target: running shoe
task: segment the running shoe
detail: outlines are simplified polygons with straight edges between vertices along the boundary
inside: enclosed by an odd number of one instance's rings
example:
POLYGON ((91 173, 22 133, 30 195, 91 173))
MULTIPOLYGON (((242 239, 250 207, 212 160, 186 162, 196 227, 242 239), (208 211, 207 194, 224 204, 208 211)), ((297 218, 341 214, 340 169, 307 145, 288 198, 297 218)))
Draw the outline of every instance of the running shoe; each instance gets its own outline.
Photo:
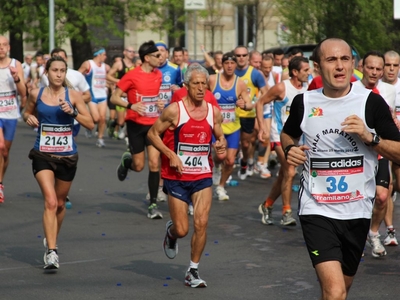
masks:
POLYGON ((193 216, 194 214, 194 209, 193 204, 189 204, 188 209, 188 215, 193 216))
POLYGON ((46 254, 44 270, 45 269, 49 270, 54 269, 59 269, 59 258, 56 251, 55 250, 51 250, 49 251, 51 252, 46 254))
POLYGON ((218 185, 220 184, 221 174, 221 166, 217 167, 214 166, 212 171, 212 175, 213 185, 219 186, 218 185))
POLYGON ((264 179, 270 178, 271 177, 271 173, 267 166, 266 165, 262 165, 260 171, 260 177, 264 179))
POLYGON ((92 136, 92 131, 88 129, 86 129, 85 134, 86 138, 90 138, 88 139, 92 138, 93 134, 92 136))
POLYGON ((168 232, 169 228, 173 225, 173 223, 170 219, 166 224, 166 234, 163 242, 163 246, 164 252, 167 257, 171 259, 174 259, 178 253, 178 246, 177 239, 173 239, 168 236, 168 232))
POLYGON ((288 226, 295 226, 297 222, 296 221, 293 217, 292 215, 292 211, 291 210, 287 210, 282 216, 281 223, 281 225, 288 226))
POLYGON ((245 180, 247 177, 247 166, 246 168, 240 167, 239 171, 238 172, 238 176, 240 180, 245 180))
POLYGON ((233 175, 230 175, 227 180, 226 183, 226 185, 229 185, 232 179, 233 179, 232 176, 233 175))
POLYGON ((98 139, 96 143, 96 146, 100 148, 104 148, 105 146, 104 140, 102 139, 98 139))
POLYGON ((163 191, 163 187, 161 186, 159 186, 158 191, 157 197, 157 201, 162 202, 166 202, 167 200, 167 196, 163 191))
POLYGON ((186 272, 185 279, 185 285, 188 286, 195 288, 206 287, 207 287, 207 285, 205 281, 200 278, 199 274, 198 269, 191 268, 186 272))
POLYGON ((369 245, 371 246, 372 250, 372 256, 376 258, 381 257, 386 255, 387 253, 380 239, 380 235, 370 236, 372 235, 368 234, 367 239, 369 245))
POLYGON ((229 196, 227 195, 227 191, 221 186, 217 186, 215 190, 215 194, 218 199, 218 200, 222 201, 226 201, 229 200, 229 196))
POLYGON ((387 230, 386 236, 384 240, 384 245, 389 246, 397 246, 398 244, 398 242, 396 236, 395 229, 393 228, 387 230))
POLYGON ((147 217, 151 219, 161 219, 163 218, 162 214, 158 209, 157 205, 154 203, 148 207, 148 212, 147 217))
POLYGON ((248 164, 246 172, 247 176, 251 176, 250 177, 254 174, 254 163, 252 164, 248 164))
POLYGON ((0 184, 0 203, 4 203, 4 188, 3 184, 0 184))
POLYGON ((394 192, 392 196, 392 201, 395 202, 397 198, 397 192, 394 192))
POLYGON ((115 122, 113 120, 109 120, 108 123, 108 130, 107 128, 108 135, 111 139, 112 138, 114 134, 115 124, 115 122))
POLYGON ((125 135, 124 128, 120 128, 118 132, 118 138, 119 140, 123 140, 125 137, 125 135))
POLYGON ((259 213, 262 214, 262 218, 261 219, 262 223, 267 225, 271 225, 273 224, 272 213, 273 208, 271 207, 265 207, 265 202, 261 204, 260 204, 258 208, 259 213))
POLYGON ((125 166, 126 163, 130 165, 132 157, 130 152, 124 152, 121 158, 121 161, 117 169, 117 174, 118 178, 120 181, 124 181, 126 179, 129 168, 125 166))

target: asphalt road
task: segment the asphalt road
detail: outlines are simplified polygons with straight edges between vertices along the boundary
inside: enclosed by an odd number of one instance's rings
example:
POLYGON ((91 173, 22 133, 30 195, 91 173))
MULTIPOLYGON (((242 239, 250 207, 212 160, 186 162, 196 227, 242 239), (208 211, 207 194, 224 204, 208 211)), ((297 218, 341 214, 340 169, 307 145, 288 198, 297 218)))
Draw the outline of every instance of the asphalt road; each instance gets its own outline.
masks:
MULTIPOLYGON (((165 224, 169 217, 167 203, 159 203, 164 216, 163 220, 150 220, 146 218, 147 168, 141 173, 130 172, 126 181, 120 183, 116 176, 116 167, 125 148, 124 142, 106 139, 107 147, 103 149, 95 148, 95 138, 86 139, 81 131, 78 141, 79 159, 77 175, 70 192, 72 208, 68 210, 58 240, 60 268, 57 272, 44 272, 43 267, 42 222, 43 202, 40 190, 32 174, 28 153, 34 144, 35 134, 25 123, 20 122, 12 149, 9 167, 4 181, 5 191, 5 203, 0 206, 0 299, 85 299, 249 299, 306 300, 319 299, 319 285, 305 248, 300 226, 285 228, 279 225, 281 201, 277 201, 275 211, 276 225, 268 226, 261 224, 257 207, 264 199, 270 188, 272 181, 254 177, 240 182, 238 187, 227 187, 231 200, 224 202, 213 201, 208 230, 208 242, 201 260, 199 268, 201 277, 207 281, 208 287, 204 289, 195 289, 184 286, 184 274, 190 261, 190 235, 179 241, 179 254, 173 261, 165 256, 161 247, 165 232, 165 224)), ((381 259, 374 259, 367 248, 348 299, 398 299, 400 292, 400 247, 387 247, 388 255, 381 259)), ((395 224, 400 228, 400 200, 395 205, 395 224)), ((297 205, 296 195, 293 195, 293 208, 297 205)))

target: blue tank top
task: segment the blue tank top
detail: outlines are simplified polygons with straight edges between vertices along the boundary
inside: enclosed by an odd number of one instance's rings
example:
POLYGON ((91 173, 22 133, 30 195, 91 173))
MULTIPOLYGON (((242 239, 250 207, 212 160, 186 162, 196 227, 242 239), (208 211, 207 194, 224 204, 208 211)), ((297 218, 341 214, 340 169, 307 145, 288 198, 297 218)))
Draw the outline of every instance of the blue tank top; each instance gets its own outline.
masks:
MULTIPOLYGON (((51 106, 44 103, 41 98, 44 88, 41 88, 36 101, 36 106, 37 116, 39 123, 38 132, 34 147, 35 150, 61 156, 69 156, 77 153, 77 147, 72 135, 72 133, 74 118, 65 113, 60 107, 59 105, 55 106, 51 106)), ((72 107, 69 97, 68 89, 65 87, 65 101, 72 107)))
POLYGON ((237 82, 239 78, 236 74, 235 77, 234 82, 230 89, 225 89, 221 87, 220 82, 220 78, 221 74, 217 73, 216 82, 215 86, 212 91, 221 109, 221 112, 223 119, 222 127, 224 134, 230 134, 240 129, 240 123, 239 116, 236 109, 236 101, 238 100, 237 91, 237 86, 238 86, 237 82))

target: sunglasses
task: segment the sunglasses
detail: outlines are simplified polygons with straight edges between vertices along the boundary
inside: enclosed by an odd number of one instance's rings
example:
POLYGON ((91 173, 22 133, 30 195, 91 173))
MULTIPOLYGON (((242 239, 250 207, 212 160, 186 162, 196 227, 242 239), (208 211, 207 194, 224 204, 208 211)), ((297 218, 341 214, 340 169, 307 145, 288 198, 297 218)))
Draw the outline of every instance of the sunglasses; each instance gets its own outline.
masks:
POLYGON ((236 57, 245 57, 249 54, 236 54, 236 57))
POLYGON ((161 56, 161 54, 155 54, 157 55, 150 54, 148 55, 158 58, 162 57, 161 56))

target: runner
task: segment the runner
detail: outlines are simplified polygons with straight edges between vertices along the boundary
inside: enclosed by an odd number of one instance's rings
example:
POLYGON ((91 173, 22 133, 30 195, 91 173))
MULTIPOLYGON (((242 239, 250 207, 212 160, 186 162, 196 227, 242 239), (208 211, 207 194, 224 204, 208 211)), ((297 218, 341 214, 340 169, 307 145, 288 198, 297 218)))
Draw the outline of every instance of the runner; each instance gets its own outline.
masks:
POLYGON ((164 189, 168 196, 168 203, 171 219, 166 225, 166 233, 163 245, 166 256, 172 260, 178 254, 178 246, 177 239, 185 237, 189 230, 189 222, 187 212, 189 203, 193 201, 194 211, 194 230, 191 242, 191 258, 189 267, 185 275, 185 285, 192 287, 207 287, 206 282, 200 278, 198 270, 199 262, 206 243, 206 234, 208 219, 212 201, 212 160, 211 156, 212 134, 216 139, 215 148, 219 159, 223 160, 226 154, 226 142, 221 127, 222 118, 219 109, 204 101, 204 97, 208 84, 208 72, 201 66, 197 64, 193 66, 190 65, 185 75, 185 85, 188 90, 188 95, 183 100, 168 106, 150 130, 148 136, 152 143, 162 154, 162 176, 164 180, 164 189), (163 139, 159 138, 163 134, 163 139))
POLYGON ((229 200, 229 196, 224 187, 233 170, 236 155, 239 148, 240 136, 240 121, 236 109, 238 107, 244 110, 248 111, 253 109, 253 105, 248 95, 246 84, 234 73, 237 65, 236 60, 236 55, 232 52, 228 52, 223 55, 222 60, 223 72, 216 75, 210 76, 209 85, 220 106, 223 120, 222 128, 227 144, 227 154, 223 161, 218 159, 218 155, 214 156, 215 165, 213 169, 213 184, 217 185, 215 193, 219 201, 229 200))
POLYGON ((160 154, 156 148, 150 144, 147 138, 147 133, 150 128, 159 117, 159 113, 164 107, 164 102, 159 97, 159 92, 162 82, 162 73, 157 69, 163 60, 162 55, 153 41, 149 41, 142 44, 139 49, 139 54, 143 64, 128 73, 117 83, 117 87, 111 98, 111 102, 117 105, 126 107, 127 111, 126 120, 130 151, 123 153, 117 172, 118 179, 124 182, 129 169, 139 173, 143 170, 145 163, 145 147, 147 150, 147 157, 149 169, 148 184, 148 188, 150 195, 150 203, 148 209, 147 217, 151 219, 158 219, 162 218, 162 213, 158 210, 157 201, 157 197, 159 182, 159 162, 160 154), (122 93, 126 93, 128 98, 128 104, 121 99, 122 93))
MULTIPOLYGON (((104 63, 107 57, 105 48, 95 48, 93 55, 93 59, 83 62, 78 71, 84 75, 90 87, 91 95, 91 100, 88 104, 91 116, 92 116, 93 120, 97 126, 98 138, 96 144, 97 147, 101 148, 105 147, 104 139, 103 138, 106 125, 107 99, 106 79, 106 75, 110 68, 107 64, 104 63)), ((92 133, 87 130, 87 137, 91 138, 92 133)))
POLYGON ((56 56, 48 60, 45 69, 50 85, 46 88, 35 89, 30 93, 27 107, 24 113, 24 119, 28 125, 39 129, 34 147, 29 153, 29 157, 32 161, 32 170, 43 194, 44 204, 43 224, 45 236, 43 243, 46 249, 44 256, 44 269, 59 269, 57 239, 65 214, 65 200, 67 196, 76 172, 78 159, 77 148, 73 136, 73 124, 74 118, 84 126, 90 129, 94 127, 93 121, 79 92, 67 88, 65 80, 67 69, 67 64, 61 57, 56 56))
POLYGON ((385 101, 381 97, 364 88, 357 87, 350 84, 354 63, 349 45, 344 40, 331 38, 320 42, 314 50, 313 58, 319 69, 323 80, 323 88, 296 96, 291 107, 291 113, 282 131, 281 140, 288 163, 294 166, 303 165, 299 198, 299 212, 303 233, 312 263, 315 268, 321 288, 321 299, 346 299, 359 265, 369 228, 375 190, 375 168, 377 164, 376 152, 393 161, 400 162, 400 135, 385 101))
MULTIPOLYGON (((271 128, 271 150, 275 150, 278 160, 281 165, 278 176, 274 182, 266 200, 259 206, 258 210, 262 216, 261 220, 263 224, 272 225, 273 223, 272 214, 273 206, 278 197, 282 195, 282 203, 283 201, 281 224, 285 226, 292 225, 296 225, 296 219, 292 217, 291 200, 293 180, 296 172, 295 168, 286 162, 283 149, 280 142, 280 137, 281 131, 290 113, 292 101, 296 95, 303 93, 307 90, 308 75, 310 70, 308 59, 303 57, 294 57, 289 64, 289 71, 290 79, 285 80, 271 88, 264 96, 260 98, 256 106, 258 124, 263 124, 263 106, 267 103, 274 101, 274 105, 271 128)), ((259 140, 264 142, 264 133, 269 134, 265 126, 259 130, 259 140)))
POLYGON ((4 36, 0 36, 0 98, 2 104, 0 108, 0 191, 0 203, 5 202, 3 181, 9 162, 10 149, 13 141, 17 125, 17 121, 20 115, 19 112, 20 108, 17 101, 17 95, 21 95, 21 108, 25 107, 26 93, 26 87, 24 81, 24 75, 21 63, 15 59, 7 57, 10 50, 9 40, 4 36))

